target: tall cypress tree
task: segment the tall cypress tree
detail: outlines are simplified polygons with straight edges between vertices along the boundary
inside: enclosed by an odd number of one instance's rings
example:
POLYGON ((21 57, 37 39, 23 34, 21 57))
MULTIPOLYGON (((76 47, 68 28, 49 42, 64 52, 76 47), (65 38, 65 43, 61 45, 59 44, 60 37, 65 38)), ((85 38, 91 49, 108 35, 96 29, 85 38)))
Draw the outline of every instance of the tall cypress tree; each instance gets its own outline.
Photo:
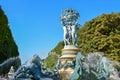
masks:
MULTIPOLYGON (((7 16, 6 16, 0 6, 0 64, 4 62, 6 60, 10 58, 16 57, 19 56, 18 48, 15 42, 11 32, 10 28, 8 24, 8 21, 7 16)), ((11 62, 9 66, 8 64, 8 68, 9 70, 10 66, 14 65, 13 66, 16 64, 13 64, 16 63, 17 63, 17 68, 19 64, 20 66, 21 63, 20 58, 19 60, 12 61, 14 62, 15 63, 12 63, 11 62), (16 62, 14 61, 18 61, 16 62)), ((4 72, 8 72, 7 68, 6 70, 5 68, 6 71, 4 72)), ((1 68, 3 66, 0 66, 0 70, 1 68)))

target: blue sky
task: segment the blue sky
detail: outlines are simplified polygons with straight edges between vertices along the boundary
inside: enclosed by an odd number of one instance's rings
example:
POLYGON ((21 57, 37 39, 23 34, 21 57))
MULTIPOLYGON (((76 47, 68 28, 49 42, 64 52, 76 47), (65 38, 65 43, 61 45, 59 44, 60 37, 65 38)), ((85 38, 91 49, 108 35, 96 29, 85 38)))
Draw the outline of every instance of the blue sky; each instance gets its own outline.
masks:
POLYGON ((2 7, 9 20, 10 27, 15 41, 18 46, 21 60, 23 64, 27 59, 31 58, 34 54, 39 54, 41 58, 45 58, 46 57, 48 52, 55 47, 58 43, 59 42, 63 40, 63 32, 60 20, 61 13, 64 9, 68 8, 72 8, 76 10, 80 13, 80 16, 79 23, 82 25, 86 24, 84 23, 104 13, 108 14, 109 13, 116 12, 120 12, 120 0, 0 0, 0 4, 2 7))

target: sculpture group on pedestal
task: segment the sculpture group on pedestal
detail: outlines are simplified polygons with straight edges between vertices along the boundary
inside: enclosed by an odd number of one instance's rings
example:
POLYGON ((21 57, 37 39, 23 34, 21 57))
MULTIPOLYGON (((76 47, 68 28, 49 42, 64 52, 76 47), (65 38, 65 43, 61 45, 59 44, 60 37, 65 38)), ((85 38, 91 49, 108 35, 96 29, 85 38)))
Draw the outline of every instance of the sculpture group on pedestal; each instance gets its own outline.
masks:
POLYGON ((97 53, 91 53, 86 56, 82 55, 82 53, 78 51, 79 48, 77 46, 78 39, 77 36, 78 30, 80 26, 78 23, 79 15, 80 14, 76 11, 72 9, 67 9, 63 11, 61 18, 61 20, 64 32, 64 43, 65 45, 63 51, 61 59, 62 57, 65 60, 63 64, 59 64, 59 68, 64 72, 66 71, 64 69, 68 68, 72 68, 74 72, 71 75, 71 77, 67 77, 66 79, 71 80, 119 80, 117 69, 116 69, 111 65, 112 63, 105 57, 97 53), (73 63, 69 64, 66 60, 72 58, 69 56, 76 54, 76 56, 77 57, 73 58, 73 63), (113 77, 114 75, 114 78, 111 78, 111 73, 113 77), (65 54, 68 57, 64 57, 65 54), (75 46, 76 48, 76 49, 74 48, 75 46), (77 51, 79 52, 76 52, 77 51), (70 66, 71 65, 73 66, 70 66))
POLYGON ((67 45, 71 45, 69 44, 76 45, 77 47, 77 42, 78 40, 77 35, 80 25, 80 23, 79 25, 77 20, 79 19, 79 13, 76 11, 72 9, 67 9, 63 11, 61 18, 61 22, 63 27, 64 33, 64 44, 67 45))
POLYGON ((72 42, 72 44, 77 46, 77 41, 78 41, 77 37, 77 33, 79 29, 80 25, 78 23, 74 24, 69 23, 71 24, 65 25, 63 23, 64 36, 64 41, 65 45, 70 45, 72 42))

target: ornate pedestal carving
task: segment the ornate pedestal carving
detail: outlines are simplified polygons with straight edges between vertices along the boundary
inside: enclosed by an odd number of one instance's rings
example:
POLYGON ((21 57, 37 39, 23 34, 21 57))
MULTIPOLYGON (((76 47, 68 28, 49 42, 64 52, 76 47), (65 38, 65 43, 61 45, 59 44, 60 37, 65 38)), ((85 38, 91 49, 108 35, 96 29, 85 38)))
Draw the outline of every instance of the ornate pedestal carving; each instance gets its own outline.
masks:
POLYGON ((74 60, 73 60, 76 56, 79 51, 80 51, 79 48, 75 47, 77 46, 72 45, 69 45, 65 46, 62 50, 62 56, 60 58, 62 67, 58 70, 60 75, 62 79, 63 80, 68 80, 73 72, 74 72, 74 68, 73 70, 74 66, 74 60))

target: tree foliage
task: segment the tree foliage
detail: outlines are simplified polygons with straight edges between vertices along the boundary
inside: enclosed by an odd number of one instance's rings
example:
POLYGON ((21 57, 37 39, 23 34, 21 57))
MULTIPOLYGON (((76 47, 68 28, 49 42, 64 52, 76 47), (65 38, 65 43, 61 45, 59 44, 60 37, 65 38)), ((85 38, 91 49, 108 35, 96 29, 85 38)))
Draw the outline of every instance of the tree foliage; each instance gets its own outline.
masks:
POLYGON ((58 58, 58 56, 56 55, 50 54, 47 58, 43 60, 45 67, 51 70, 53 70, 55 65, 56 65, 58 58))
MULTIPOLYGON (((0 7, 0 64, 6 60, 12 57, 16 57, 19 56, 18 48, 13 38, 10 28, 8 24, 8 20, 6 15, 4 13, 2 9, 0 7)), ((20 63, 19 61, 18 63, 20 63)))
POLYGON ((63 42, 59 42, 57 46, 52 50, 51 51, 50 53, 49 51, 48 57, 45 59, 44 60, 45 66, 50 69, 53 69, 55 65, 57 62, 59 56, 61 56, 62 51, 61 50, 63 47, 64 43, 63 42))
POLYGON ((86 22, 84 26, 80 29, 78 33, 79 37, 79 45, 81 52, 85 53, 83 54, 88 54, 90 52, 96 52, 96 51, 100 52, 104 52, 104 56, 105 55, 109 58, 113 60, 118 61, 120 62, 120 57, 119 59, 120 53, 120 13, 113 13, 109 14, 101 14, 103 15, 96 17, 98 18, 95 18, 88 22, 86 22))
POLYGON ((60 42, 59 42, 57 46, 52 50, 50 51, 52 52, 56 52, 56 54, 61 55, 62 51, 61 48, 62 50, 64 46, 64 42, 62 41, 60 42))

